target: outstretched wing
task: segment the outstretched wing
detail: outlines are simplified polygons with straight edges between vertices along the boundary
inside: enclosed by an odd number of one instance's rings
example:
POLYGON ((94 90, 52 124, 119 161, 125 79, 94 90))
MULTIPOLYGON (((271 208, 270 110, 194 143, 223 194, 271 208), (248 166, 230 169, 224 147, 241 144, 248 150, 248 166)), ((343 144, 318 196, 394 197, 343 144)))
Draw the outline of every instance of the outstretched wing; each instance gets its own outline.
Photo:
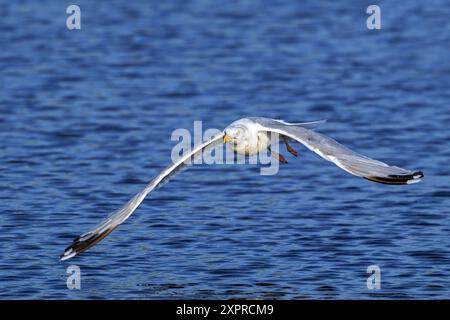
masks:
POLYGON ((375 182, 387 184, 409 184, 419 182, 424 175, 422 171, 412 171, 389 165, 380 161, 369 158, 353 151, 329 137, 303 127, 293 126, 281 123, 278 121, 266 118, 251 118, 262 127, 259 128, 265 131, 277 133, 286 136, 299 142, 325 159, 332 162, 342 169, 352 174, 375 182))
POLYGON ((195 147, 190 153, 183 156, 176 162, 166 168, 147 185, 142 191, 137 194, 121 208, 111 214, 102 222, 98 226, 74 239, 73 243, 65 249, 64 253, 61 255, 60 260, 63 261, 73 257, 90 248, 103 239, 128 218, 136 209, 141 203, 147 195, 169 178, 171 177, 183 167, 198 154, 202 152, 207 147, 217 144, 223 137, 223 133, 212 138, 208 141, 195 147))

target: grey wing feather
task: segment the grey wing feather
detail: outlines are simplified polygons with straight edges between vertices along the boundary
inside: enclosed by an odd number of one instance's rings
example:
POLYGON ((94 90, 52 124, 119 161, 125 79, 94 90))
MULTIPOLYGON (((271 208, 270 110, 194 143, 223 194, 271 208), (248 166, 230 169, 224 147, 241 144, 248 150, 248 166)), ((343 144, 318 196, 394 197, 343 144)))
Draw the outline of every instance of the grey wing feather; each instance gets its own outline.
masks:
POLYGON ((90 231, 85 233, 74 239, 73 243, 65 249, 64 253, 60 257, 61 261, 69 259, 88 249, 100 241, 104 238, 128 218, 136 209, 139 206, 146 196, 156 188, 159 187, 171 177, 175 175, 179 170, 186 166, 193 157, 204 150, 204 149, 217 143, 223 138, 223 133, 212 138, 208 141, 194 148, 189 154, 185 155, 176 162, 167 167, 157 176, 140 192, 131 199, 122 207, 108 216, 106 219, 90 231))
POLYGON ((323 120, 308 122, 294 123, 290 123, 280 119, 274 119, 274 121, 276 121, 282 124, 289 126, 297 126, 302 127, 308 129, 313 129, 327 122, 327 120, 323 120))
POLYGON ((419 182, 424 175, 421 171, 413 171, 394 166, 389 165, 380 161, 372 159, 353 151, 347 147, 327 136, 305 128, 285 125, 275 120, 264 118, 253 118, 257 123, 261 125, 263 130, 274 132, 284 135, 301 143, 311 150, 319 155, 323 158, 334 163, 342 169, 354 175, 376 182, 388 184, 409 184, 419 182))

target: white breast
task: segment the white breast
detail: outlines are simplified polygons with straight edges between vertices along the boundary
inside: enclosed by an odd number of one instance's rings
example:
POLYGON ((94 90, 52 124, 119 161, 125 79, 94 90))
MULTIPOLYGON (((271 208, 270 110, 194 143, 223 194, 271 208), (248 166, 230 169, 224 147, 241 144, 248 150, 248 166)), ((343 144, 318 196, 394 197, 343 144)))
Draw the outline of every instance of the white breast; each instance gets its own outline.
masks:
MULTIPOLYGON (((239 120, 232 123, 228 128, 238 128, 244 131, 245 133, 244 137, 239 137, 236 142, 237 143, 231 145, 232 148, 236 153, 250 156, 255 155, 262 151, 266 150, 269 145, 271 144, 270 135, 267 134, 260 125, 251 120, 247 118, 244 118, 239 120)), ((226 127, 225 131, 228 129, 226 127)))
POLYGON ((232 146, 235 152, 249 156, 258 154, 260 152, 265 150, 271 144, 270 137, 264 132, 253 132, 243 140, 238 142, 237 144, 232 146))

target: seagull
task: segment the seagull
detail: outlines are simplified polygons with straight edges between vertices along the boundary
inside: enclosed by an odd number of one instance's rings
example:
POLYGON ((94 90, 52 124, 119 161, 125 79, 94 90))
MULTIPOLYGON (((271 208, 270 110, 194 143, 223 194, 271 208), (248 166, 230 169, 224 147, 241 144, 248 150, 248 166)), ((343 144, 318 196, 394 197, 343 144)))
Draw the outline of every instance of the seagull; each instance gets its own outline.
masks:
MULTIPOLYGON (((295 156, 299 155, 288 142, 294 141, 300 143, 326 160, 330 161, 343 170, 353 175, 378 183, 396 185, 405 185, 419 182, 424 176, 423 171, 412 171, 398 167, 389 165, 380 161, 372 159, 355 152, 331 138, 313 130, 319 125, 327 121, 325 120, 301 123, 289 123, 281 120, 259 117, 246 117, 231 123, 224 131, 205 142, 194 147, 189 153, 185 154, 178 160, 167 167, 149 183, 142 191, 138 193, 122 207, 111 214, 96 227, 74 239, 72 244, 68 246, 60 257, 61 261, 69 259, 87 250, 102 240, 127 219, 137 208, 142 202, 146 196, 160 186, 184 166, 188 165, 195 156, 201 154, 206 148, 228 143, 234 152, 248 156, 255 155, 262 151, 269 150, 274 135, 285 144, 288 152, 295 156)), ((272 150, 271 155, 283 163, 287 162, 284 156, 272 150)))

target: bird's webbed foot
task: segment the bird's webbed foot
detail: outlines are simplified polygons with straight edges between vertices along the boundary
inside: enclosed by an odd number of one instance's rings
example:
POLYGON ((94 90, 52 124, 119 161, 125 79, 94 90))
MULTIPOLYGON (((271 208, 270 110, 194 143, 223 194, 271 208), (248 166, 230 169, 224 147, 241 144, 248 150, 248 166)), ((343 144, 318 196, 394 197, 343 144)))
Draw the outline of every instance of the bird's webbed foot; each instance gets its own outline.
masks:
POLYGON ((283 136, 283 140, 286 146, 288 152, 292 154, 292 155, 296 157, 298 156, 298 152, 289 145, 288 140, 286 136, 283 136))
POLYGON ((269 147, 269 151, 271 152, 271 156, 276 159, 281 163, 285 163, 284 164, 288 163, 284 156, 283 155, 271 150, 269 147))

